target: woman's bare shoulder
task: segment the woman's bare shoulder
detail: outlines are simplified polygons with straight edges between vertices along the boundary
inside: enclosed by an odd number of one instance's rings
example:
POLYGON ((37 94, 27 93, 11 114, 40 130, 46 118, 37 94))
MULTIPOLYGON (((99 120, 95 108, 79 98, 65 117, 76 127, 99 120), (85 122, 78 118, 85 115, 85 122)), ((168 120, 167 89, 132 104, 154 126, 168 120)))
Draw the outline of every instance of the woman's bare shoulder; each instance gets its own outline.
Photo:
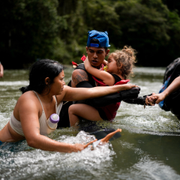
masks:
POLYGON ((37 98, 36 94, 32 91, 28 91, 24 93, 19 97, 19 100, 23 101, 24 100, 29 100, 34 99, 32 100, 36 99, 37 99, 37 98))
POLYGON ((33 91, 29 91, 25 92, 25 93, 21 95, 16 104, 14 110, 14 117, 15 115, 16 119, 20 119, 19 115, 20 111, 21 113, 24 112, 24 113, 27 112, 27 113, 30 112, 32 113, 33 112, 39 113, 41 109, 41 106, 37 97, 33 91))
POLYGON ((36 106, 36 108, 39 104, 39 101, 37 97, 33 91, 28 91, 26 92, 20 96, 17 102, 17 105, 20 106, 24 105, 29 106, 36 106))

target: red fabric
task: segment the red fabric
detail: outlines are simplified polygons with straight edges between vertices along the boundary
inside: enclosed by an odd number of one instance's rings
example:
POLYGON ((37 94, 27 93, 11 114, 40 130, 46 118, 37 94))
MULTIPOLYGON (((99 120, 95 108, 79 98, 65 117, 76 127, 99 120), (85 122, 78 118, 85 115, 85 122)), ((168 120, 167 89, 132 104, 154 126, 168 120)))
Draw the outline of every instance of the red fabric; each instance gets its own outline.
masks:
MULTIPOLYGON (((107 118, 107 120, 111 121, 116 117, 117 111, 120 105, 120 102, 116 102, 118 103, 108 105, 106 106, 101 107, 97 107, 97 109, 102 109, 104 112, 107 118)), ((92 76, 95 81, 96 81, 98 87, 99 86, 107 86, 107 85, 93 76, 92 76)), ((120 80, 122 81, 117 81, 119 82, 115 83, 115 85, 122 84, 127 84, 125 83, 129 82, 129 80, 120 80)))
MULTIPOLYGON (((105 83, 93 76, 92 76, 95 81, 96 81, 98 87, 99 86, 107 86, 105 83)), ((130 81, 128 78, 127 80, 123 80, 119 81, 116 83, 114 84, 116 85, 121 84, 125 84, 129 82, 130 81)))
MULTIPOLYGON (((116 116, 117 111, 120 105, 120 102, 116 102, 118 103, 108 105, 106 106, 101 107, 97 107, 97 109, 102 109, 104 112, 107 118, 107 120, 112 121, 116 116)), ((97 86, 108 86, 100 80, 99 80, 93 76, 92 76, 93 78, 96 82, 97 86)), ((120 80, 122 81, 118 81, 118 82, 114 84, 116 85, 121 84, 125 84, 129 82, 129 80, 120 80)), ((82 61, 85 61, 86 57, 84 54, 81 58, 82 61)), ((73 65, 77 66, 78 64, 72 61, 72 65, 73 65)), ((102 70, 104 66, 105 65, 102 65, 102 70)))
POLYGON ((82 61, 85 61, 86 60, 86 56, 84 54, 81 58, 82 61))
POLYGON ((77 66, 78 64, 76 62, 72 61, 72 65, 73 65, 77 66))

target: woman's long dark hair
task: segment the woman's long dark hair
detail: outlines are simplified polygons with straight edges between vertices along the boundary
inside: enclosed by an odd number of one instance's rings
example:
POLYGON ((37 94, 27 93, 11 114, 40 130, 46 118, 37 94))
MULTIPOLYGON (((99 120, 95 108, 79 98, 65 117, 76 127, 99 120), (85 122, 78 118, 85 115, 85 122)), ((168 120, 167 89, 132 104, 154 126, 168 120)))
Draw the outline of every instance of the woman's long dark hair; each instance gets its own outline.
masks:
POLYGON ((53 60, 45 59, 41 59, 43 60, 39 60, 33 64, 30 70, 29 77, 29 85, 25 87, 20 88, 20 89, 22 92, 23 93, 30 90, 33 90, 39 93, 43 93, 42 92, 47 86, 45 82, 45 78, 48 77, 50 78, 50 82, 48 85, 52 84, 55 77, 56 77, 62 72, 63 68, 63 66, 58 62, 53 60))

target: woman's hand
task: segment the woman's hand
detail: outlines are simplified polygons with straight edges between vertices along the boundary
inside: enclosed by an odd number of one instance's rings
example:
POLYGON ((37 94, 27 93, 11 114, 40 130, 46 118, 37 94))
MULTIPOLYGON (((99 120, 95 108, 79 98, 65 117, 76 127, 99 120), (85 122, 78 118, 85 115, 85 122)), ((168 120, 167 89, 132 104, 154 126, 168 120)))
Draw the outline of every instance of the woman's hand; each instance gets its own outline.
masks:
POLYGON ((75 144, 73 145, 74 147, 72 151, 72 152, 76 152, 81 151, 86 148, 91 144, 96 141, 98 140, 96 139, 90 142, 85 145, 81 144, 75 144))
POLYGON ((74 143, 73 148, 71 152, 76 152, 81 151, 86 147, 82 144, 75 144, 74 143))
POLYGON ((139 89, 139 86, 132 84, 124 84, 119 86, 123 86, 125 88, 122 90, 127 90, 131 89, 135 87, 138 87, 139 89))

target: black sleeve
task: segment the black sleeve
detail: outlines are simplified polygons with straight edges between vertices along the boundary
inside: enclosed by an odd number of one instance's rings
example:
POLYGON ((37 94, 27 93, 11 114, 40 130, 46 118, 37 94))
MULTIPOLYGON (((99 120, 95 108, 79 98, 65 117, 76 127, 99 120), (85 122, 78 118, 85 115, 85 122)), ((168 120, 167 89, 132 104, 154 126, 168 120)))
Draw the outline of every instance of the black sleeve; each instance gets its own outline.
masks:
POLYGON ((83 81, 79 83, 78 83, 76 87, 81 87, 90 88, 94 87, 87 81, 83 81))
POLYGON ((149 94, 149 95, 140 96, 136 98, 126 99, 122 100, 127 103, 134 104, 145 105, 145 100, 147 96, 151 96, 153 94, 149 94))
MULTIPOLYGON (((84 100, 83 103, 90 104, 88 105, 95 106, 103 106, 114 103, 121 101, 121 97, 120 97, 119 93, 114 93, 116 94, 112 94, 96 98, 84 100)), ((89 82, 85 81, 78 83, 76 87, 82 87, 89 88, 93 88, 93 87, 89 82)))
POLYGON ((115 84, 120 81, 122 80, 118 75, 114 74, 111 75, 114 77, 115 83, 113 84, 115 84))
POLYGON ((142 97, 138 97, 134 99, 127 99, 123 100, 124 102, 132 104, 137 104, 144 105, 145 103, 145 98, 143 95, 142 97))
MULTIPOLYGON (((118 93, 111 94, 104 96, 96 98, 90 99, 84 101, 82 102, 90 105, 93 106, 105 106, 113 103, 120 102, 121 100, 133 98, 137 98, 140 91, 140 88, 132 88, 132 89, 124 91, 122 91, 118 93)), ((79 87, 86 87, 88 88, 93 87, 89 82, 85 81, 81 82, 76 86, 79 87)))

